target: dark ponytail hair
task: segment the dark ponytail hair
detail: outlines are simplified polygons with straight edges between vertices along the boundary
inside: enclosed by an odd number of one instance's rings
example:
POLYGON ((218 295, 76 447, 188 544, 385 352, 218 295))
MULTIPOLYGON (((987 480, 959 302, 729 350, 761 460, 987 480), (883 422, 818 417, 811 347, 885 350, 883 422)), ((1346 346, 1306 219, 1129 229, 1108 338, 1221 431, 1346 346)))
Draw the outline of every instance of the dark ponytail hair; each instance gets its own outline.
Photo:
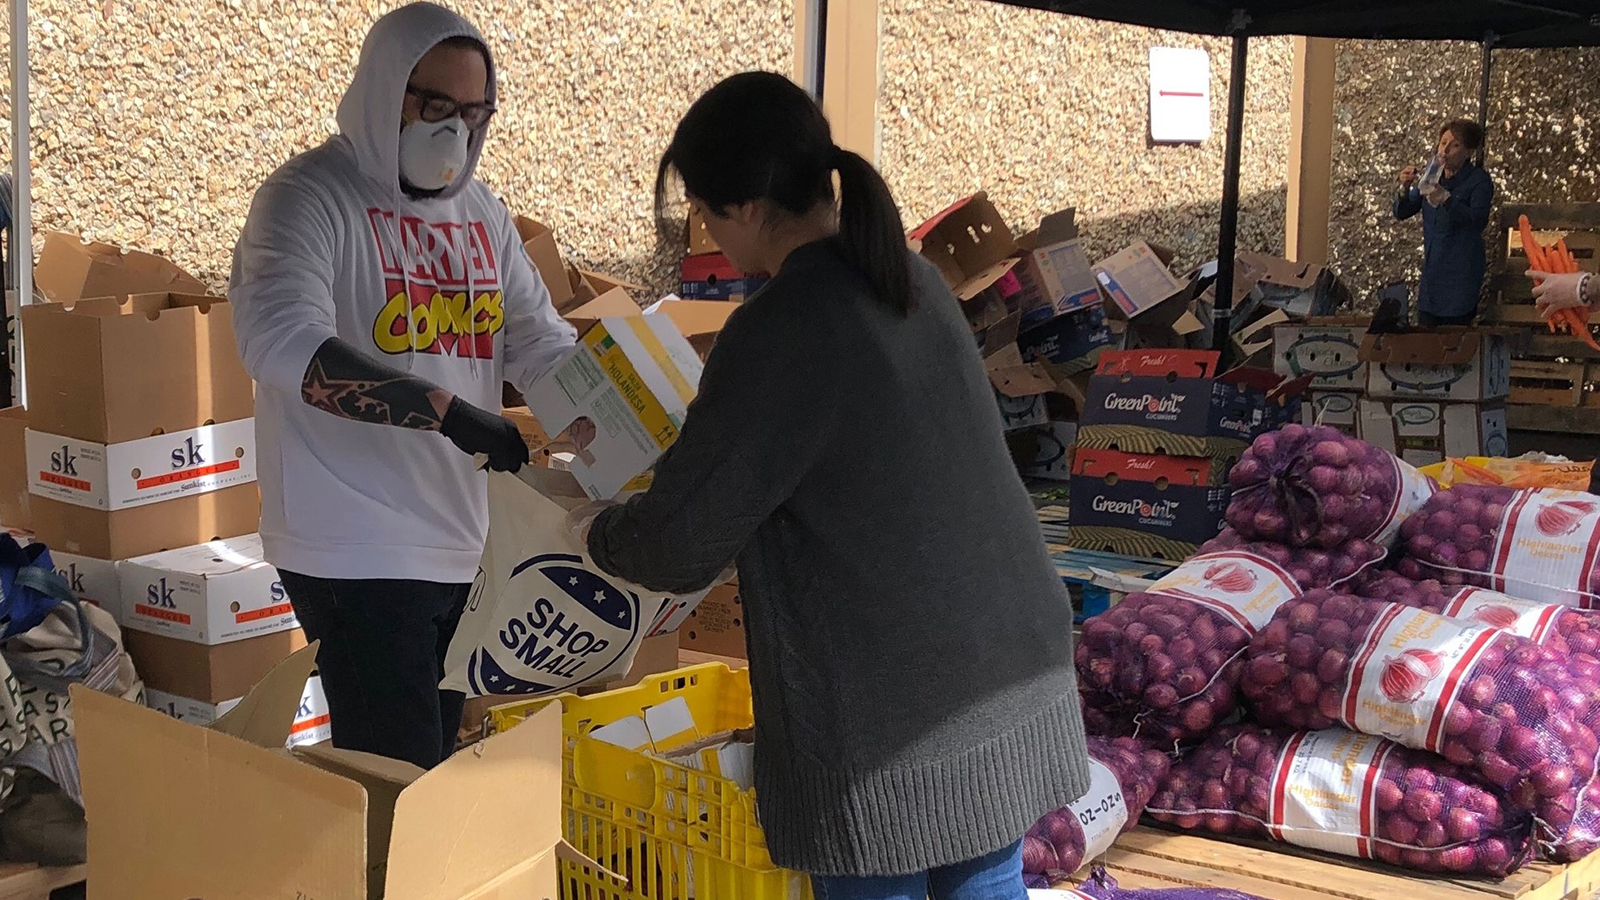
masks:
POLYGON ((659 166, 656 188, 656 214, 664 226, 668 219, 667 181, 676 172, 687 194, 721 216, 731 206, 764 199, 783 212, 799 217, 823 203, 834 203, 833 172, 839 172, 840 253, 867 278, 879 300, 902 315, 913 307, 909 251, 897 206, 882 176, 862 156, 835 146, 826 117, 809 94, 782 75, 750 71, 725 79, 698 99, 681 120, 659 166))

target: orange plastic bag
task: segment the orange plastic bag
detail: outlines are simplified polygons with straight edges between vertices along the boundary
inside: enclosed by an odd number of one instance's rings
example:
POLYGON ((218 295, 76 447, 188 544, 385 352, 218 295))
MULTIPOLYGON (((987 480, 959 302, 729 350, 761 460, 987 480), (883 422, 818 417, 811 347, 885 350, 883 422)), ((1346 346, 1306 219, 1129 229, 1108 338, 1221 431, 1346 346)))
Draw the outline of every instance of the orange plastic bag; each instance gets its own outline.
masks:
POLYGON ((1461 484, 1500 485, 1519 489, 1534 488, 1554 488, 1588 492, 1595 461, 1574 461, 1539 453, 1530 453, 1518 458, 1486 457, 1453 458, 1422 468, 1422 473, 1433 477, 1443 489, 1461 484))

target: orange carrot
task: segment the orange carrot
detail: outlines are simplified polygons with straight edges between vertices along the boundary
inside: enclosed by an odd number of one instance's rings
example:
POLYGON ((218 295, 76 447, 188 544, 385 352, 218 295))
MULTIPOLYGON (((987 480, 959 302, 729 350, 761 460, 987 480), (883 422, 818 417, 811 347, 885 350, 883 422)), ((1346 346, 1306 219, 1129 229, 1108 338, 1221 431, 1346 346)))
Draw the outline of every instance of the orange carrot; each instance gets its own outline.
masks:
POLYGON ((1519 219, 1519 228, 1525 255, 1528 260, 1530 270, 1549 271, 1543 250, 1535 238, 1530 221, 1526 215, 1521 215, 1519 219))
POLYGON ((1557 242, 1555 249, 1558 256, 1561 273, 1573 273, 1578 270, 1576 264, 1575 259, 1567 247, 1564 237, 1557 242))

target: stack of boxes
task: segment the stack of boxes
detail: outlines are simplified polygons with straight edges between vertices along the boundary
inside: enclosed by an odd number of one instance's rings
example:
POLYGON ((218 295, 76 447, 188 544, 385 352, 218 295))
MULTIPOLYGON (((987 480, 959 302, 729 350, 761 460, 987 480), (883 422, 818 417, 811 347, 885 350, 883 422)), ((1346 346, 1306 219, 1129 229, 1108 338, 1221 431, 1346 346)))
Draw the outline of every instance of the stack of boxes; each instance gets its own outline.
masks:
POLYGON ((1314 318, 1302 323, 1284 323, 1274 326, 1272 334, 1273 370, 1289 378, 1311 377, 1308 395, 1302 407, 1302 424, 1331 426, 1350 436, 1357 436, 1361 402, 1367 391, 1368 365, 1359 358, 1371 320, 1357 317, 1314 318))
MULTIPOLYGON (((230 310, 225 298, 206 296, 204 286, 164 259, 51 234, 36 267, 40 301, 21 310, 29 398, 24 443, 30 526, 78 597, 106 608, 124 629, 124 641, 153 699, 169 712, 201 719, 217 715, 304 641, 274 571, 261 560, 252 385, 237 355, 230 310)), ((321 699, 308 691, 307 704, 314 719, 321 699)))
POLYGON ((1507 332, 1481 329, 1447 329, 1425 333, 1368 335, 1362 345, 1361 358, 1366 365, 1366 395, 1359 403, 1358 436, 1420 467, 1450 457, 1509 455, 1505 406, 1511 387, 1511 347, 1507 332))
POLYGON ((1183 560, 1221 530, 1229 497, 1226 474, 1253 439, 1298 417, 1305 380, 1290 381, 1265 370, 1243 367, 1220 372, 1218 352, 1170 349, 1103 353, 1089 387, 1071 463, 1068 544, 1085 549, 1167 560, 1183 560))
POLYGON ((688 247, 681 263, 679 296, 687 300, 726 301, 741 302, 760 288, 769 279, 763 275, 743 272, 724 255, 706 228, 703 219, 691 210, 688 220, 688 247))

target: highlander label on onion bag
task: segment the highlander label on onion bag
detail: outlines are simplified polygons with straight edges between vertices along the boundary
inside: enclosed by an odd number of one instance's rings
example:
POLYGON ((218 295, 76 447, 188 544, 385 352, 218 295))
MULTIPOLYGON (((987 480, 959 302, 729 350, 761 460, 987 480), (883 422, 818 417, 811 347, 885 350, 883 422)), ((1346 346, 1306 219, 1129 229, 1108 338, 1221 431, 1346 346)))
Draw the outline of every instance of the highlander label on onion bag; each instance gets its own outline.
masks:
POLYGON ((1600 499, 1589 493, 1543 489, 1520 492, 1506 507, 1491 565, 1495 588, 1513 595, 1544 598, 1551 602, 1583 608, 1595 607, 1595 596, 1589 591, 1600 550, 1600 499))
POLYGON ((1366 859, 1373 858, 1372 838, 1376 829, 1376 791, 1382 767, 1395 744, 1380 738, 1339 729, 1299 734, 1289 739, 1282 749, 1270 788, 1270 821, 1266 824, 1273 838, 1298 846, 1366 859))
POLYGON ((1295 579, 1272 561, 1247 552, 1230 550, 1193 557, 1157 581, 1147 592, 1189 601, 1215 611, 1251 636, 1266 625, 1280 607, 1300 596, 1303 592, 1295 579))
POLYGON ((1467 587, 1459 590, 1440 611, 1442 615, 1476 622, 1538 642, 1543 642, 1548 636, 1557 617, 1569 607, 1521 599, 1481 588, 1467 587))
POLYGON ((1446 711, 1456 698, 1471 668, 1500 631, 1464 622, 1419 609, 1392 607, 1373 622, 1354 656, 1342 704, 1342 722, 1360 732, 1382 736, 1409 747, 1441 752, 1446 711))

